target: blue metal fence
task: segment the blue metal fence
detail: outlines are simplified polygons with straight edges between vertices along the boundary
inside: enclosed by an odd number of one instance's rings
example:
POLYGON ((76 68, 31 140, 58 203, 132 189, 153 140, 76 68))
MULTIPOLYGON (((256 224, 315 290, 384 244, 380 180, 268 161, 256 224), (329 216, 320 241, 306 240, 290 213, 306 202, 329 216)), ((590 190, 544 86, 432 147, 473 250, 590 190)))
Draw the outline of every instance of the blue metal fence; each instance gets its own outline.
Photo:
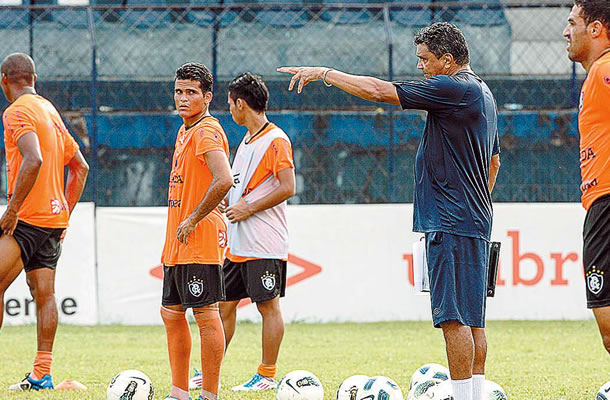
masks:
POLYGON ((243 130, 235 125, 226 111, 226 83, 237 74, 248 70, 262 75, 270 87, 270 118, 284 128, 293 140, 298 176, 298 192, 293 203, 411 202, 413 158, 423 126, 423 113, 410 113, 355 98, 335 89, 312 84, 300 96, 286 90, 288 80, 274 71, 280 65, 309 64, 325 65, 390 80, 419 79, 412 37, 418 29, 434 21, 451 21, 462 29, 469 43, 472 68, 486 80, 498 100, 503 165, 494 197, 501 201, 578 201, 578 176, 576 102, 583 77, 581 69, 568 61, 561 32, 569 12, 569 3, 509 4, 476 1, 444 2, 432 1, 373 3, 328 0, 314 5, 296 1, 290 3, 192 0, 188 3, 104 0, 83 7, 41 6, 0 6, 1 55, 20 50, 32 54, 38 66, 38 90, 58 106, 93 167, 85 196, 103 205, 160 205, 166 202, 166 184, 171 153, 179 118, 173 113, 172 84, 174 70, 187 60, 208 64, 216 79, 213 113, 219 116, 234 148, 243 130))

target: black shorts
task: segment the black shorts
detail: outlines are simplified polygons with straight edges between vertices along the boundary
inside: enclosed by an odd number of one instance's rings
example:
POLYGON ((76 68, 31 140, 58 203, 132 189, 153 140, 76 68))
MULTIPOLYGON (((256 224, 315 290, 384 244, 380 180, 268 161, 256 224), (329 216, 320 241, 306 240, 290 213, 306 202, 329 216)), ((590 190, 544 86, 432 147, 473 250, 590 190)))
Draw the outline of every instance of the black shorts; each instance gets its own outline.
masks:
POLYGON ((19 220, 13 235, 21 250, 21 258, 24 265, 24 271, 29 272, 36 269, 45 268, 55 269, 61 253, 61 244, 60 237, 65 228, 44 228, 35 226, 19 220))
POLYGON ((586 215, 583 232, 583 261, 585 272, 587 303, 587 308, 595 308, 599 307, 610 306, 610 195, 606 195, 597 199, 589 209, 586 215))
POLYGON ((287 262, 277 259, 263 259, 248 261, 241 263, 236 263, 226 259, 223 268, 223 272, 226 291, 226 301, 234 301, 249 297, 254 302, 261 302, 273 299, 278 296, 285 297, 287 266, 287 262))
POLYGON ((162 306, 181 305, 185 308, 194 308, 201 307, 221 301, 225 299, 221 265, 191 264, 186 265, 164 266, 163 291, 162 302, 162 306))

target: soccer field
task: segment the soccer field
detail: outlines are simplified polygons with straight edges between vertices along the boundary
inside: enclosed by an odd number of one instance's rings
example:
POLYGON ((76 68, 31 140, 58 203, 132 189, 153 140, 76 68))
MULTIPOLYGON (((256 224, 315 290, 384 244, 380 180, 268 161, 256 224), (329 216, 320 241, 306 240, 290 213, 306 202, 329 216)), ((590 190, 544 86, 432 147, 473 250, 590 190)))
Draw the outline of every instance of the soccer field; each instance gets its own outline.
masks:
MULTIPOLYGON (((594 400, 598 388, 610 378, 608 371, 610 360, 603 348, 594 320, 569 322, 507 322, 493 321, 488 323, 489 349, 486 377, 503 385, 509 399, 520 400, 594 400)), ((35 352, 35 326, 3 327, 0 337, 2 360, 0 364, 0 399, 106 399, 106 386, 115 373, 127 369, 139 369, 151 377, 156 390, 156 399, 163 399, 169 390, 170 378, 163 327, 96 326, 92 327, 59 326, 54 353, 53 377, 56 384, 67 378, 80 381, 90 388, 86 392, 8 393, 5 388, 21 379, 30 368, 35 352)), ((418 366, 431 361, 446 365, 442 333, 427 322, 390 322, 392 323, 288 324, 279 362, 279 377, 292 370, 303 369, 316 373, 324 385, 325 399, 334 399, 336 390, 342 380, 353 374, 384 375, 391 377, 401 386, 406 397, 410 376, 418 366)), ((229 391, 232 386, 243 382, 253 374, 260 358, 260 324, 240 323, 223 365, 221 399, 274 399, 276 393, 236 394, 229 391)), ((199 342, 195 339, 191 365, 199 366, 199 342)), ((194 336, 197 327, 192 325, 194 336)))

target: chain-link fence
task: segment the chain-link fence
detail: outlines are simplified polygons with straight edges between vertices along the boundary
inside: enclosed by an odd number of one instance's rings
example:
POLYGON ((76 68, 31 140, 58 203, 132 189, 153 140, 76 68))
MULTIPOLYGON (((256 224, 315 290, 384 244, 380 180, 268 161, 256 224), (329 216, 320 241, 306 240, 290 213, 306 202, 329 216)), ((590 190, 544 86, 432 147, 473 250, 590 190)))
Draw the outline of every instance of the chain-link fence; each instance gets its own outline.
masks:
MULTIPOLYGON (((426 114, 368 102, 313 82, 299 95, 287 91, 288 78, 275 72, 282 65, 326 65, 349 72, 376 76, 388 80, 420 79, 412 38, 420 28, 438 20, 456 23, 463 31, 470 46, 472 67, 488 84, 498 100, 502 166, 494 196, 497 201, 577 201, 579 197, 578 138, 576 123, 578 92, 584 76, 582 70, 567 59, 562 31, 569 15, 570 3, 522 4, 472 1, 367 3, 329 0, 317 4, 285 3, 225 1, 221 4, 205 0, 157 5, 145 0, 125 1, 99 0, 96 5, 79 7, 43 6, 0 6, 0 56, 19 51, 31 54, 37 63, 38 91, 57 105, 93 168, 84 197, 101 205, 165 205, 167 181, 175 136, 181 121, 173 111, 173 78, 175 70, 186 61, 206 63, 215 76, 215 98, 211 110, 222 122, 234 151, 245 130, 233 123, 226 107, 227 82, 246 70, 262 75, 270 88, 269 117, 289 134, 293 143, 298 178, 295 203, 340 203, 407 202, 412 200, 413 162, 426 114)), ((2 175, 0 188, 5 192, 5 179, 2 175)))

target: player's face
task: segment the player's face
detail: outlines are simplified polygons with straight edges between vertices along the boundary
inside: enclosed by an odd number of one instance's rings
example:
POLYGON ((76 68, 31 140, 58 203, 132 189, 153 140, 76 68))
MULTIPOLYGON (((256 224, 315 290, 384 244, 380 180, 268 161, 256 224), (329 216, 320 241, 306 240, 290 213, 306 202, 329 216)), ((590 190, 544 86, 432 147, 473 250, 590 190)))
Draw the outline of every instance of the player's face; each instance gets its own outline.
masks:
POLYGON ((580 62, 586 59, 590 50, 590 41, 587 32, 587 26, 585 20, 581 15, 582 10, 580 6, 574 5, 568 18, 568 24, 564 30, 563 35, 568 41, 567 52, 568 50, 568 56, 571 61, 580 62))
POLYGON ((175 105, 179 115, 185 120, 196 117, 203 112, 207 111, 207 108, 210 102, 206 102, 206 97, 200 86, 200 82, 195 80, 181 80, 177 79, 175 82, 174 95, 175 105))
POLYGON ((421 70, 426 78, 427 78, 445 73, 444 70, 445 63, 438 58, 431 52, 429 50, 426 44, 418 44, 416 54, 418 58, 417 68, 421 70))
MULTIPOLYGON (((228 95, 228 103, 230 112, 234 121, 240 126, 244 124, 243 117, 243 110, 240 110, 237 103, 232 99, 230 95, 228 95)), ((236 100, 239 102, 240 100, 241 99, 236 100)))

